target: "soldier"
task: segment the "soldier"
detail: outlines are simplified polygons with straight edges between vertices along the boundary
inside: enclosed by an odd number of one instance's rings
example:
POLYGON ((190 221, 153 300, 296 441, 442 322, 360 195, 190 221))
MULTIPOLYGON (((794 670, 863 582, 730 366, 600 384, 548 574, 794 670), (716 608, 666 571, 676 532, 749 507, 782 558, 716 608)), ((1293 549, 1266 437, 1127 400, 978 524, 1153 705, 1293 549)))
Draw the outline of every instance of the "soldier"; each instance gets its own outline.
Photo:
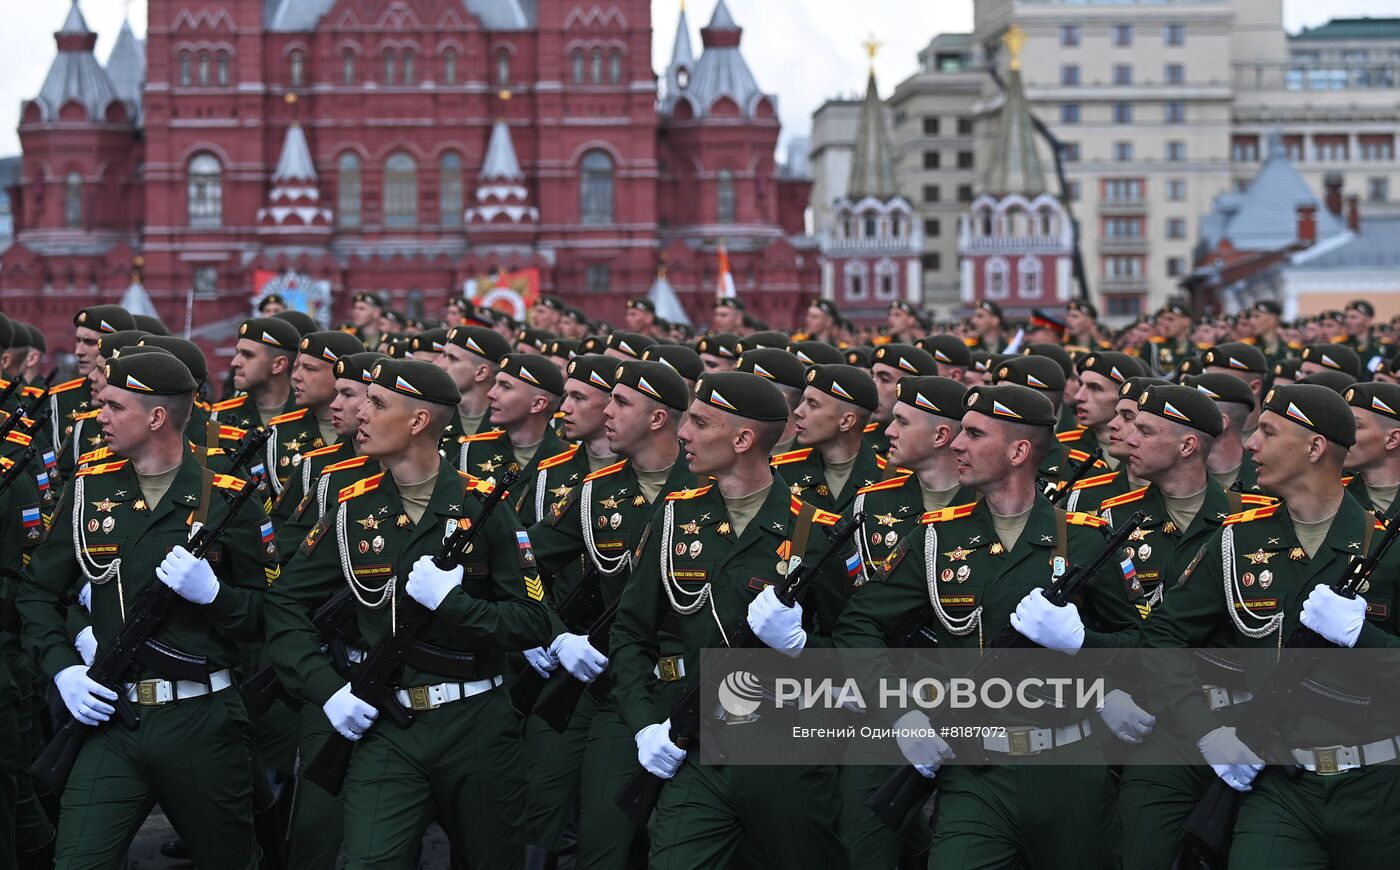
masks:
POLYGON ((970 350, 981 351, 993 354, 1002 354, 1008 346, 1004 333, 1004 315, 1002 309, 996 302, 984 300, 977 303, 971 315, 973 336, 969 343, 970 350))
POLYGON ((606 337, 604 355, 620 360, 640 360, 645 350, 658 342, 649 336, 636 333, 624 332, 613 332, 606 337))
POLYGON ((1226 490, 1247 491, 1254 489, 1257 482, 1257 471, 1252 457, 1244 448, 1244 428, 1255 410, 1256 398, 1246 383, 1235 377, 1218 373, 1208 373, 1186 378, 1186 385, 1197 389, 1216 402, 1224 423, 1224 429, 1217 438, 1207 460, 1207 468, 1213 479, 1226 490))
MULTIPOLYGON (((76 415, 91 410, 91 397, 87 375, 96 364, 99 338, 103 335, 134 328, 134 322, 127 310, 115 305, 100 305, 81 309, 74 315, 75 337, 74 355, 77 365, 77 378, 53 386, 50 392, 51 413, 50 424, 52 434, 50 440, 56 450, 71 434, 76 415)), ((72 472, 71 458, 66 466, 59 465, 64 474, 72 472)))
POLYGON ((1202 355, 1203 371, 1191 374, 1218 373, 1228 374, 1241 380, 1249 386, 1255 398, 1256 404, 1245 424, 1242 436, 1247 442, 1257 425, 1265 381, 1270 370, 1262 352, 1250 345, 1240 342, 1228 342, 1206 350, 1202 355))
POLYGON ((217 422, 245 430, 269 424, 273 418, 297 410, 291 384, 291 372, 300 341, 298 331, 287 321, 276 318, 253 318, 240 324, 239 337, 231 367, 234 388, 241 394, 214 404, 211 409, 211 417, 217 422))
POLYGON ((461 436, 471 436, 492 430, 488 394, 495 382, 500 360, 510 352, 509 342, 492 329, 472 326, 458 326, 449 330, 441 355, 435 363, 450 375, 461 393, 461 402, 444 432, 442 448, 451 454, 459 449, 461 436))
POLYGON ((654 338, 657 325, 657 319, 655 303, 646 298, 632 298, 627 301, 624 322, 627 331, 654 338))
POLYGON ((1362 363, 1356 352, 1350 346, 1329 343, 1311 345, 1303 348, 1300 357, 1299 376, 1304 377, 1314 374, 1328 372, 1341 372, 1359 381, 1362 373, 1362 363))
POLYGON ((1346 489, 1363 507, 1379 514, 1389 513, 1400 488, 1400 385, 1374 383, 1357 385, 1346 390, 1343 395, 1349 405, 1356 422, 1356 442, 1348 452, 1343 468, 1352 475, 1346 489))
POLYGON ((1155 333, 1138 349, 1138 355, 1150 374, 1165 376, 1173 371, 1182 359, 1197 355, 1198 350, 1190 339, 1192 316, 1188 308, 1182 302, 1172 302, 1165 305, 1157 312, 1155 320, 1155 333))
POLYGON ((1147 387, 1169 383, 1163 379, 1148 377, 1132 377, 1119 388, 1113 416, 1107 427, 1108 441, 1104 448, 1105 455, 1118 465, 1117 471, 1095 473, 1081 479, 1073 488, 1063 504, 1067 510, 1096 513, 1101 502, 1141 487, 1147 482, 1133 478, 1126 462, 1129 455, 1127 440, 1138 412, 1141 395, 1147 387))
POLYGON ((696 343, 696 349, 703 363, 705 372, 734 371, 740 353, 738 345, 740 340, 737 334, 730 332, 723 332, 704 336, 696 343))
POLYGON ((297 331, 299 336, 303 337, 313 332, 320 331, 322 328, 313 317, 303 312, 294 310, 286 310, 270 316, 277 319, 284 320, 292 325, 297 331))
POLYGON ((944 334, 939 334, 918 339, 914 344, 932 356, 938 367, 936 375, 963 382, 966 371, 971 367, 971 352, 967 345, 955 336, 944 334))
POLYGON ((410 341, 410 358, 436 364, 445 347, 448 328, 444 327, 438 327, 426 330, 415 336, 410 341))
POLYGON ((845 359, 841 350, 836 346, 826 342, 811 340, 805 341, 796 341, 790 344, 789 349, 801 362, 808 366, 823 364, 845 364, 845 359))
POLYGON ((218 545, 200 560, 184 548, 194 523, 215 523, 227 508, 214 489, 241 490, 245 482, 205 470, 188 448, 182 430, 193 399, 194 379, 177 359, 162 352, 115 359, 105 365, 106 391, 98 420, 110 448, 123 459, 83 470, 65 494, 59 521, 35 554, 19 597, 25 640, 55 684, 70 715, 95 731, 83 746, 64 793, 57 845, 57 867, 115 866, 125 860, 127 847, 153 803, 158 801, 201 867, 253 868, 258 862, 253 820, 252 739, 248 718, 230 673, 241 661, 240 644, 261 638, 263 590, 277 578, 277 555, 270 525, 257 505, 248 503, 218 545), (192 660, 206 673, 202 681, 177 680, 158 656, 147 658, 119 688, 140 712, 140 729, 108 724, 117 694, 90 678, 67 633, 67 609, 85 582, 91 582, 91 614, 98 650, 114 636, 145 587, 161 582, 179 596, 154 636, 185 669, 192 660))
POLYGON ((838 324, 841 314, 835 303, 825 298, 819 298, 812 301, 806 310, 803 330, 793 335, 793 341, 816 341, 829 343, 834 347, 838 342, 838 324))
POLYGON ((696 382, 704 371, 704 365, 698 354, 693 348, 681 345, 666 345, 658 344, 647 348, 643 352, 642 359, 648 361, 661 361, 681 375, 689 390, 693 393, 696 382))
POLYGON ((550 425, 564 392, 564 377, 545 356, 515 353, 502 356, 495 383, 488 392, 491 417, 496 428, 489 432, 463 438, 456 456, 448 454, 460 470, 494 483, 497 472, 507 469, 519 473, 520 481, 512 495, 512 505, 525 521, 533 522, 537 501, 534 490, 540 462, 558 455, 564 446, 550 425))
MULTIPOLYGON (((1271 386, 1283 386, 1297 382, 1300 375, 1299 371, 1302 361, 1296 357, 1290 357, 1274 364, 1271 371, 1272 375, 1271 386)), ((1394 383, 1397 381, 1393 377, 1383 372, 1378 372, 1375 379, 1385 382, 1394 383)))
POLYGON ((1259 300, 1248 311, 1248 320, 1253 337, 1253 344, 1262 354, 1270 367, 1293 355, 1294 351, 1282 337, 1279 332, 1281 309, 1277 302, 1270 300, 1259 300))
POLYGON ((1079 385, 1073 400, 1080 429, 1057 435, 1059 442, 1088 454, 1098 447, 1105 447, 1106 465, 1115 470, 1120 460, 1107 450, 1108 438, 1108 425, 1113 418, 1121 387, 1129 379, 1147 374, 1137 360, 1121 352, 1101 351, 1084 355, 1076 364, 1076 372, 1079 385))
POLYGON ((1345 326, 1345 335, 1344 344, 1355 352, 1360 359, 1362 370, 1368 374, 1373 373, 1383 367, 1387 358, 1393 354, 1393 348, 1382 343, 1373 330, 1375 310, 1371 303, 1363 299, 1355 299, 1348 302, 1344 310, 1345 326))
POLYGON ((373 350, 378 346, 381 336, 380 322, 386 303, 380 294, 362 291, 354 294, 350 314, 350 322, 355 334, 362 342, 366 349, 373 350))
POLYGON ((792 354, 785 350, 768 347, 760 347, 750 350, 745 350, 738 360, 736 370, 756 374, 771 381, 783 396, 789 407, 789 419, 778 444, 774 448, 774 457, 788 453, 798 449, 795 412, 802 399, 806 386, 807 368, 792 354))
POLYGON ((887 315, 887 342, 911 345, 928 331, 930 325, 922 313, 909 301, 899 300, 891 303, 887 315))
POLYGON ((906 376, 934 376, 939 374, 939 363, 926 351, 908 344, 889 343, 875 349, 871 356, 870 371, 876 385, 879 403, 872 417, 872 422, 866 427, 865 438, 877 455, 883 457, 889 451, 889 442, 885 432, 893 417, 893 409, 896 401, 895 388, 899 379, 906 376))
POLYGON ((0 328, 0 351, 0 376, 6 379, 19 378, 24 385, 29 386, 23 381, 25 365, 29 357, 30 345, 30 335, 27 327, 23 322, 5 317, 4 328, 0 328))
POLYGON ((41 376, 41 368, 44 356, 47 352, 47 343, 44 335, 34 324, 26 324, 30 335, 30 351, 22 369, 22 377, 27 383, 38 384, 41 376))
POLYGON ((553 331, 557 329, 560 320, 567 307, 561 298, 542 294, 531 308, 527 314, 529 325, 537 329, 553 331))
MULTIPOLYGON (((1058 420, 1062 418, 1061 408, 1065 385, 1063 370, 1060 365, 1050 358, 1038 356, 1010 357, 999 365, 993 376, 993 384, 1012 383, 1037 390, 1050 399, 1058 420)), ((1066 481, 1089 456, 1087 452, 1071 448, 1057 440, 1038 471, 1048 481, 1066 481)), ((1099 459, 1094 465, 1102 469, 1108 467, 1099 459)))
POLYGON ((105 364, 111 356, 124 347, 135 346, 147 334, 134 330, 124 330, 119 332, 102 334, 99 338, 93 356, 94 364, 88 371, 87 379, 90 409, 72 415, 72 428, 58 451, 58 467, 63 480, 71 479, 84 454, 103 445, 103 439, 100 432, 93 434, 98 425, 96 421, 100 392, 106 385, 104 373, 105 364))
POLYGON ((806 375, 807 384, 800 403, 792 413, 799 450, 773 456, 772 464, 790 484, 792 494, 824 510, 840 512, 850 505, 858 489, 872 484, 882 477, 882 462, 864 436, 866 424, 880 401, 873 378, 863 370, 843 364, 811 366, 806 375))
POLYGON ((737 297, 727 297, 719 299, 715 302, 710 328, 711 333, 737 333, 742 324, 745 306, 741 299, 737 297))
POLYGON ((209 405, 198 400, 207 385, 208 365, 202 350, 194 343, 185 339, 168 336, 146 335, 139 341, 137 346, 158 348, 167 351, 178 358, 190 371, 196 382, 196 401, 185 430, 186 438, 194 443, 207 446, 209 438, 207 427, 209 420, 209 405))
POLYGON ((387 470, 341 490, 336 508, 320 520, 269 595, 268 644, 285 687, 323 710, 331 728, 358 744, 344 789, 346 866, 402 866, 412 858, 426 822, 437 819, 469 867, 519 867, 523 854, 524 768, 518 720, 501 685, 505 651, 536 646, 547 638, 548 619, 528 537, 504 502, 490 518, 461 565, 442 571, 431 560, 452 528, 481 519, 474 484, 437 453, 438 438, 460 397, 448 374, 425 362, 392 360, 379 363, 359 414, 361 449, 387 470), (398 678, 394 701, 415 713, 414 727, 404 728, 353 694, 322 649, 308 615, 344 581, 357 597, 355 628, 370 649, 396 628, 408 597, 432 612, 398 678))
POLYGON ((1096 350, 1106 350, 1111 349, 1108 343, 1099 338, 1098 315, 1096 307, 1091 303, 1081 300, 1072 300, 1066 305, 1064 346, 1069 350, 1084 353, 1096 350))

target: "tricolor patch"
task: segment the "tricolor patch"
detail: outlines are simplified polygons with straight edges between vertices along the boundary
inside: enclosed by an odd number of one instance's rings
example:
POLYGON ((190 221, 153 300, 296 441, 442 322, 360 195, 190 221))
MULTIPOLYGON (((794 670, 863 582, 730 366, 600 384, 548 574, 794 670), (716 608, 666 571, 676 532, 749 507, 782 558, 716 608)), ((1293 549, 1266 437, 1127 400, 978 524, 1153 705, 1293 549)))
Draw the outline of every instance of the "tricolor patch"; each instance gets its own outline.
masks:
POLYGON ((848 401, 855 402, 853 398, 837 381, 833 380, 832 385, 832 392, 838 396, 848 401))
POLYGON ((1110 369, 1110 374, 1113 379, 1121 383, 1126 381, 1126 379, 1115 365, 1110 369))
POLYGON ((898 363, 898 367, 910 372, 917 374, 919 369, 909 362, 901 356, 898 363))
POLYGON ((1372 397, 1371 404, 1372 409, 1384 412, 1392 415, 1396 415, 1396 411, 1380 399, 1377 397, 1372 397))
POLYGON ((484 357, 485 353, 473 337, 468 337, 466 341, 466 348, 484 357))
POLYGON ((862 560, 858 549, 845 559, 845 567, 848 578, 853 578, 859 575, 862 567, 862 560))
POLYGON ((753 366, 753 373, 769 379, 774 379, 776 377, 759 364, 755 363, 753 366))
POLYGON ((605 390, 610 390, 611 386, 602 375, 595 371, 590 371, 589 378, 589 382, 605 390))
POLYGON ((40 509, 36 506, 22 508, 21 513, 21 519, 24 528, 28 529, 38 526, 42 522, 40 509))
POLYGON ((710 399, 711 403, 728 410, 737 412, 738 409, 734 406, 716 390, 713 390, 710 395, 710 399))
POLYGON ((1198 384, 1196 388, 1198 391, 1206 395, 1213 400, 1220 400, 1220 395, 1203 386, 1198 384))
POLYGON ((400 375, 396 377, 396 389, 418 396, 422 395, 420 391, 404 378, 400 375))
POLYGON ((1034 387, 1039 389, 1048 390, 1051 388, 1047 384, 1032 374, 1027 373, 1027 382, 1028 386, 1034 387))
POLYGON ((1024 418, 999 401, 994 400, 993 405, 993 413, 1000 416, 1008 417, 1019 420, 1024 418))
POLYGON ((937 362, 951 364, 952 360, 941 350, 935 350, 934 357, 937 362))
POLYGON ((145 392, 154 392, 149 387, 129 373, 126 377, 125 388, 145 392))
POLYGON ((638 378, 637 388, 641 391, 659 400, 663 399, 660 395, 647 381, 644 376, 638 378))
POLYGON ((48 470, 53 470, 56 465, 56 456, 52 450, 45 450, 42 455, 42 460, 44 467, 48 470))
POLYGON ((324 359, 333 363, 337 361, 338 357, 328 348, 323 348, 321 354, 324 359))
POLYGON ((1228 357, 1228 367, 1244 370, 1248 370, 1248 366, 1232 356, 1228 357))
POLYGON ((523 365, 519 367, 519 372, 521 379, 525 380, 539 387, 539 382, 535 376, 523 365))
POLYGON ((273 526, 270 520, 266 520, 261 524, 260 531, 260 541, 265 544, 274 538, 274 533, 273 526))
POLYGON ((1125 581, 1131 581, 1136 575, 1136 571, 1134 563, 1130 556, 1125 556, 1119 566, 1125 581))
POLYGON ((915 391, 914 398, 914 405, 919 408, 939 413, 941 413, 941 409, 935 404, 920 393, 915 391))
POLYGON ((1314 427, 1313 423, 1295 403, 1289 402, 1288 406, 1285 413, 1287 417, 1291 418, 1311 428, 1314 427))
POLYGON ((261 339, 264 342, 276 346, 280 346, 277 340, 264 330, 261 339))
POLYGON ((795 353, 799 360, 805 364, 810 365, 814 364, 813 359, 800 349, 795 351, 795 353))
POLYGON ((533 565, 535 561, 531 543, 527 532, 522 529, 517 529, 514 534, 517 542, 518 554, 522 567, 533 565))
POLYGON ((1190 423, 1189 418, 1177 409, 1169 402, 1164 402, 1163 409, 1163 415, 1170 418, 1184 422, 1190 423))
POLYGON ((1326 366, 1336 369, 1340 369, 1339 364, 1328 355, 1325 353, 1320 354, 1320 363, 1326 366))
POLYGON ((104 319, 100 321, 99 327, 101 332, 113 333, 118 330, 104 319))

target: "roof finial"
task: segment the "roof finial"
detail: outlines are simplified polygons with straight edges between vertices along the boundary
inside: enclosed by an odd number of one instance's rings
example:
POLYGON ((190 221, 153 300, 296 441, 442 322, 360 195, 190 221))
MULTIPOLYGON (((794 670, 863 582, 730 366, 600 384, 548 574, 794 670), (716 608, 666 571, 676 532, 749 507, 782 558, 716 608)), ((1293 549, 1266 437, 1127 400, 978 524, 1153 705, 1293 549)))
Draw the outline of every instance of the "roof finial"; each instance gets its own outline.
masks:
POLYGON ((874 73, 874 63, 879 51, 883 44, 877 40, 876 36, 872 33, 866 40, 861 43, 865 49, 869 59, 871 75, 874 73))
POLYGON ((1026 41, 1026 36, 1019 26, 1013 24, 1003 35, 1002 41, 1010 53, 1010 70, 1019 71, 1021 67, 1020 60, 1020 55, 1026 41))
POLYGON ((686 0, 680 0, 680 10, 683 14, 686 10, 686 0))

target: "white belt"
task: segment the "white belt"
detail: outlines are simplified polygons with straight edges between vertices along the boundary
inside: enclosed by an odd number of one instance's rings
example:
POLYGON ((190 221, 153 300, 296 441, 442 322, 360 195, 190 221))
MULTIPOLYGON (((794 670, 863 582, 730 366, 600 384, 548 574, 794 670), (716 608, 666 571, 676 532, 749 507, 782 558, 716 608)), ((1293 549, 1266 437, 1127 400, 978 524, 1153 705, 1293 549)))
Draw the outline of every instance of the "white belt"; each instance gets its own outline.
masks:
POLYGON ((656 679, 666 682, 673 682, 684 678, 686 674, 684 659, 680 656, 668 656, 662 658, 654 668, 653 672, 656 679))
POLYGON ((230 670, 224 669, 210 673, 208 683, 195 681, 155 679, 126 684, 125 693, 128 701, 143 706, 155 706, 162 705, 175 701, 199 697, 231 687, 233 683, 230 670))
POLYGON ((1232 689, 1210 685, 1203 685, 1202 690, 1207 703, 1212 711, 1217 711, 1233 705, 1243 703, 1252 699, 1253 695, 1251 691, 1232 689))
POLYGON ((503 684, 503 676, 497 675, 491 678, 467 682, 452 682, 395 690, 395 697, 398 703, 405 708, 417 711, 429 710, 487 692, 503 684))
POLYGON ((1391 762, 1400 754, 1397 750, 1397 736, 1359 746, 1341 746, 1294 749, 1290 751, 1297 763, 1306 770, 1324 776, 1342 773, 1366 766, 1391 762))
POLYGON ((986 750, 1010 756, 1028 756, 1074 743, 1089 736, 1092 732, 1090 718, 1081 722, 1058 728, 1007 727, 1005 733, 982 737, 982 744, 986 750))

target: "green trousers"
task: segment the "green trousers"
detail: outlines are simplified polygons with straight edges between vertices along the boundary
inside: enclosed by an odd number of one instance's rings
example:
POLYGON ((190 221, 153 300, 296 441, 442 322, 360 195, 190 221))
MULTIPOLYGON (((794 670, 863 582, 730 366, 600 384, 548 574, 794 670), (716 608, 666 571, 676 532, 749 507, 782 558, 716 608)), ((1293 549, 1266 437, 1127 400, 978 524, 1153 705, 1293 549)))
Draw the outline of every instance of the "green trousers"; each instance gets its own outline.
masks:
POLYGON ((565 731, 561 733, 536 716, 527 716, 524 721, 525 751, 528 761, 526 835, 528 843, 556 852, 578 800, 583 758, 588 744, 590 727, 596 705, 590 693, 585 691, 565 731))
MULTIPOLYGON (((296 778, 293 808, 289 829, 289 849, 287 866, 299 870, 333 870, 342 846, 344 807, 342 796, 332 795, 302 776, 296 778)), ((308 703, 302 705, 299 712, 299 734, 297 751, 300 769, 304 769, 320 750, 331 732, 329 723, 321 707, 308 703)))
POLYGON ((1293 780, 1276 768, 1268 768, 1256 778, 1240 809, 1230 850, 1230 870, 1325 870, 1331 868, 1379 868, 1394 865, 1400 834, 1400 768, 1390 763, 1327 776, 1304 772, 1293 780))
POLYGON ((28 659, 18 652, 7 657, 14 690, 14 706, 16 722, 15 742, 0 749, 7 757, 0 765, 8 769, 13 765, 14 783, 14 803, 6 802, 6 810, 13 806, 14 821, 13 840, 0 839, 0 844, 12 841, 18 854, 36 852, 50 845, 55 835, 55 830, 36 793, 29 767, 42 748, 40 734, 33 724, 44 699, 35 695, 36 674, 28 659))
MULTIPOLYGON (((289 780, 294 772, 300 732, 300 714, 287 703, 285 699, 279 697, 265 713, 254 720, 255 745, 258 751, 258 759, 267 770, 272 772, 275 780, 281 782, 289 780)), ((318 707, 315 712, 321 713, 318 707)))
POLYGON ((1123 870, 1170 870, 1183 845, 1183 824, 1215 776, 1211 768, 1203 765, 1160 766, 1129 765, 1124 767, 1119 791, 1118 806, 1124 846, 1122 860, 1123 870))
POLYGON ((434 819, 442 825, 460 862, 470 870, 520 867, 524 858, 525 764, 521 724, 505 689, 499 688, 416 715, 416 720, 409 728, 399 728, 383 716, 359 743, 353 755, 344 790, 344 846, 347 868, 406 868, 415 855, 426 825, 434 819))
POLYGON ((592 719, 582 765, 582 793, 579 828, 579 841, 575 861, 576 870, 624 870, 634 838, 640 834, 613 799, 639 768, 635 738, 614 709, 596 711, 592 719))
POLYGON ((912 811, 898 830, 892 830, 864 804, 871 795, 897 768, 869 765, 846 765, 838 769, 842 802, 840 821, 840 837, 845 847, 848 864, 853 867, 894 868, 903 854, 918 855, 928 850, 931 835, 923 805, 912 811))
POLYGON ((60 870, 114 870, 125 866, 128 847, 154 805, 159 804, 201 870, 250 870, 258 865, 259 852, 254 833, 251 778, 252 734, 249 718, 235 689, 155 707, 139 707, 140 727, 133 730, 109 723, 89 738, 79 755, 62 797, 55 865, 60 870))

